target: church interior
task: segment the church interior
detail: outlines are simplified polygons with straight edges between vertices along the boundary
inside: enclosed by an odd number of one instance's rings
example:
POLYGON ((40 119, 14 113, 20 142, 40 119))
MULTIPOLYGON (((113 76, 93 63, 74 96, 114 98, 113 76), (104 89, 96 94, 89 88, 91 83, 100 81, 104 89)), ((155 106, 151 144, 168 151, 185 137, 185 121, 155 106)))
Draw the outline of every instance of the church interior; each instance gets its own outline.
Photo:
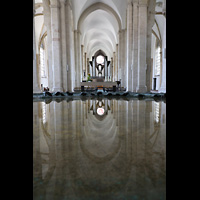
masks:
POLYGON ((138 200, 166 200, 166 194, 166 0, 33 0, 33 200, 119 200, 123 199, 138 200))
POLYGON ((33 93, 43 92, 46 87, 51 92, 59 91, 64 92, 68 91, 73 93, 76 88, 80 90, 81 82, 87 82, 88 76, 94 81, 113 82, 120 81, 121 88, 126 91, 143 93, 148 92, 166 93, 166 0, 114 0, 110 1, 102 0, 34 0, 33 4, 33 50, 34 54, 33 59, 33 93))

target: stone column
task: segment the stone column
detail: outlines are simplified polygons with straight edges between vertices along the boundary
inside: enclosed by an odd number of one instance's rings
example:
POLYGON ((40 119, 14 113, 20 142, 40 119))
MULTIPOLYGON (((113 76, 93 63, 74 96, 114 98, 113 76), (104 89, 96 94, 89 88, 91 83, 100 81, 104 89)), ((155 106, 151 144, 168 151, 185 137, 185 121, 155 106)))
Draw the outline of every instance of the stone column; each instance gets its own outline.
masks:
POLYGON ((95 62, 95 57, 93 55, 92 60, 92 64, 93 72, 92 76, 95 77, 96 75, 95 62))
POLYGON ((111 57, 110 71, 111 82, 112 80, 113 82, 113 57, 111 57))
POLYGON ((151 57, 151 48, 152 32, 152 28, 155 22, 155 5, 156 1, 149 1, 148 5, 147 22, 147 37, 146 58, 147 66, 146 77, 146 81, 147 91, 150 92, 152 83, 151 68, 151 62, 152 64, 151 57))
POLYGON ((123 46, 122 41, 122 30, 119 30, 118 36, 119 34, 119 39, 118 54, 118 80, 122 79, 121 78, 121 71, 122 57, 122 44, 123 46))
POLYGON ((158 91, 159 92, 167 93, 166 92, 166 21, 165 19, 164 29, 162 41, 162 64, 161 68, 162 66, 161 75, 161 86, 158 91))
POLYGON ((61 39, 62 43, 61 41, 62 55, 62 72, 63 84, 63 88, 65 92, 66 90, 67 92, 68 88, 67 82, 68 83, 67 77, 68 79, 67 74, 67 56, 66 35, 66 20, 65 22, 66 18, 66 0, 60 0, 61 8, 61 39))
POLYGON ((81 78, 81 82, 83 79, 84 65, 84 61, 83 50, 84 46, 82 44, 81 47, 81 71, 82 69, 81 78))
POLYGON ((87 71, 86 78, 88 75, 89 72, 90 74, 90 69, 89 58, 87 58, 87 71))
POLYGON ((146 49, 147 31, 147 0, 141 0, 139 3, 139 12, 138 31, 138 84, 136 90, 136 92, 140 92, 143 93, 147 91, 146 82, 146 67, 147 69, 146 62, 146 49))
POLYGON ((67 62, 67 88, 69 92, 73 91, 73 87, 74 75, 72 67, 72 61, 74 61, 74 56, 72 52, 74 48, 73 47, 73 34, 71 25, 72 21, 71 14, 71 8, 70 1, 68 0, 66 0, 66 4, 65 9, 66 9, 65 13, 65 17, 66 35, 66 44, 67 62))
POLYGON ((63 91, 62 85, 61 66, 61 55, 60 36, 60 8, 59 1, 57 0, 51 0, 51 6, 50 4, 51 12, 51 23, 52 41, 52 58, 53 76, 53 92, 59 91, 63 91))
POLYGON ((116 81, 116 54, 117 53, 113 52, 113 81, 116 81))
POLYGON ((108 79, 108 71, 107 60, 107 56, 105 56, 104 68, 105 74, 105 81, 109 80, 108 79))
POLYGON ((80 32, 77 30, 74 31, 75 48, 75 67, 76 75, 75 79, 76 81, 75 86, 78 87, 80 86, 81 76, 80 76, 82 72, 81 63, 81 53, 80 38, 80 32))
POLYGON ((35 22, 34 18, 35 12, 35 3, 33 0, 33 93, 39 93, 42 91, 39 89, 38 82, 37 72, 36 55, 36 49, 35 34, 35 22))
POLYGON ((85 77, 87 77, 87 53, 85 51, 84 56, 84 65, 85 77))
POLYGON ((81 50, 80 37, 81 32, 79 30, 77 34, 78 46, 77 50, 78 52, 78 75, 77 73, 78 79, 78 87, 80 87, 80 83, 82 80, 81 81, 82 75, 82 59, 80 58, 82 58, 81 54, 81 50))
POLYGON ((136 89, 138 81, 138 0, 134 0, 133 3, 133 64, 132 79, 133 77, 132 86, 132 91, 135 92, 136 92, 136 89))
POLYGON ((122 29, 121 32, 121 46, 122 44, 121 51, 121 86, 126 87, 126 78, 127 80, 126 75, 126 29, 122 29))
POLYGON ((127 91, 132 91, 132 52, 133 30, 132 25, 133 27, 133 7, 131 1, 131 0, 128 1, 127 14, 127 72, 126 70, 127 76, 126 74, 127 78, 127 84, 126 82, 127 87, 127 91))
POLYGON ((116 76, 115 74, 116 80, 117 82, 118 78, 118 63, 119 65, 118 60, 118 44, 116 44, 116 58, 115 67, 116 71, 115 69, 116 76))
POLYGON ((51 14, 50 9, 49 0, 43 0, 43 6, 44 12, 43 10, 44 18, 44 25, 46 26, 47 30, 47 42, 48 50, 47 48, 48 54, 48 86, 50 90, 51 91, 52 91, 53 85, 53 77, 52 60, 52 45, 51 28, 51 14))

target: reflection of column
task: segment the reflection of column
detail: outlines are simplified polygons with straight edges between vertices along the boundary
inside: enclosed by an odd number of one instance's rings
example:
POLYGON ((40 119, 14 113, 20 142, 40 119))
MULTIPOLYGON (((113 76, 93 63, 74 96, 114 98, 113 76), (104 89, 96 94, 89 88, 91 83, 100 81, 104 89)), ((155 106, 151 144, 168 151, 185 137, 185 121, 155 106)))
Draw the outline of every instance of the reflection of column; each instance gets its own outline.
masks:
MULTIPOLYGON (((137 149, 136 172, 136 180, 139 180, 140 183, 145 183, 146 174, 145 171, 145 115, 146 105, 146 101, 137 101, 137 109, 138 107, 137 114, 137 149)), ((145 186, 141 187, 141 185, 140 184, 136 184, 136 189, 141 196, 139 196, 139 199, 144 199, 145 194, 146 195, 144 191, 145 186)))
POLYGON ((138 158, 142 159, 140 160, 144 159, 145 153, 145 119, 144 115, 145 117, 146 105, 146 101, 138 101, 138 108, 137 115, 138 113, 137 120, 137 145, 138 143, 137 148, 137 154, 138 158))
POLYGON ((94 100, 92 101, 93 107, 93 114, 96 114, 96 100, 94 100))
POLYGON ((54 116, 56 140, 56 155, 54 158, 54 159, 56 162, 56 172, 58 172, 59 171, 59 173, 55 173, 55 184, 54 189, 60 193, 60 198, 64 198, 63 194, 64 196, 63 190, 66 188, 65 183, 65 179, 64 174, 66 173, 65 170, 65 162, 62 161, 65 160, 65 153, 63 150, 65 146, 65 134, 63 134, 64 128, 67 126, 64 126, 65 120, 64 122, 64 117, 66 117, 64 113, 65 107, 64 109, 65 102, 63 101, 59 103, 55 102, 54 103, 54 116), (60 177, 60 174, 59 174, 60 173, 64 176, 60 177))
POLYGON ((105 99, 105 109, 107 115, 108 113, 108 99, 105 99))
POLYGON ((132 160, 135 164, 137 160, 137 123, 138 125, 137 121, 138 117, 137 111, 138 113, 138 101, 133 100, 132 103, 132 124, 133 122, 132 131, 132 160))
POLYGON ((59 1, 57 0, 51 0, 51 6, 50 4, 51 10, 51 21, 52 39, 52 56, 53 74, 53 91, 63 91, 62 85, 61 66, 61 60, 60 41, 60 23, 59 25, 60 19, 60 15, 59 6, 60 8, 59 1))
POLYGON ((136 91, 139 92, 145 92, 147 91, 146 82, 146 49, 147 31, 147 5, 146 3, 143 3, 139 4, 139 12, 138 31, 138 83, 136 91))

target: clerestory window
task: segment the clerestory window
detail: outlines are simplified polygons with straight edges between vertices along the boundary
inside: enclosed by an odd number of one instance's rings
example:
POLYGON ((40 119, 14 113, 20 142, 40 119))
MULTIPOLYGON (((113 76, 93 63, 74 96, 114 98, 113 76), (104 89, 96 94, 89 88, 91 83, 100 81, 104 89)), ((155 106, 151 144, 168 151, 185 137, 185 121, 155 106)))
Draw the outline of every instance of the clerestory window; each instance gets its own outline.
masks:
POLYGON ((45 45, 41 44, 40 49, 40 63, 41 77, 45 77, 46 76, 45 69, 45 53, 44 46, 45 45))

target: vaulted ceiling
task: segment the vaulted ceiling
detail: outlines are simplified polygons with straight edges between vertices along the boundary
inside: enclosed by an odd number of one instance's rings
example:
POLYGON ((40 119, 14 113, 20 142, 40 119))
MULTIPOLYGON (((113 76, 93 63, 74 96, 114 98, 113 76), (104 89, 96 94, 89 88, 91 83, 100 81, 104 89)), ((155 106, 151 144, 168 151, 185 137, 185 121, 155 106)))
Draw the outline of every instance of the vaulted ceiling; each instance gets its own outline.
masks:
MULTIPOLYGON (((107 57, 111 57, 116 50, 116 45, 119 41, 118 33, 120 29, 126 29, 126 11, 128 0, 71 0, 71 4, 73 16, 74 24, 74 29, 80 31, 81 35, 80 42, 84 46, 84 50, 89 58, 97 51, 101 49, 109 56, 107 57)), ((163 0, 156 0, 156 12, 162 11, 163 0)), ((43 0, 35 0, 35 9, 42 9, 42 4, 43 0)))

